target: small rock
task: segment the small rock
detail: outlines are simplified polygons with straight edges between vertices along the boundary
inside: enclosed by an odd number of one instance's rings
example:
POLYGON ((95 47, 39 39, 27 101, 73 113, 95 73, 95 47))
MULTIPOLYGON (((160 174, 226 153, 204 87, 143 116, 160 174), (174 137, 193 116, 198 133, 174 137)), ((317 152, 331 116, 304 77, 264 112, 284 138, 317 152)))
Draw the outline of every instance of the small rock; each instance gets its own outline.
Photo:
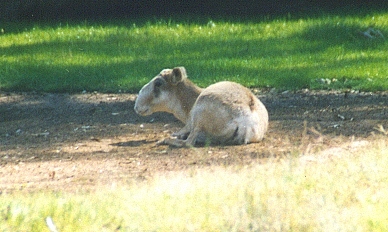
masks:
POLYGON ((337 115, 338 117, 339 118, 343 120, 347 119, 345 117, 345 116, 339 114, 337 115))

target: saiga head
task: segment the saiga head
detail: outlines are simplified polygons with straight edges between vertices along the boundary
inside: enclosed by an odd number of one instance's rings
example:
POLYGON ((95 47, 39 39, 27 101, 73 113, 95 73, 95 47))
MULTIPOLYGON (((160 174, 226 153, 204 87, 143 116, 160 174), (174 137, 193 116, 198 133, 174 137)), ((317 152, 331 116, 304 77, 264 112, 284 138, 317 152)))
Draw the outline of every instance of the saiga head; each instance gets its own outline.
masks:
POLYGON ((178 67, 171 69, 165 69, 160 72, 160 74, 155 77, 148 83, 142 87, 135 102, 135 106, 134 108, 137 114, 144 116, 149 115, 155 112, 160 112, 160 111, 172 113, 172 109, 176 106, 175 98, 174 96, 177 91, 178 85, 179 83, 184 81, 187 77, 186 71, 184 67, 178 67))

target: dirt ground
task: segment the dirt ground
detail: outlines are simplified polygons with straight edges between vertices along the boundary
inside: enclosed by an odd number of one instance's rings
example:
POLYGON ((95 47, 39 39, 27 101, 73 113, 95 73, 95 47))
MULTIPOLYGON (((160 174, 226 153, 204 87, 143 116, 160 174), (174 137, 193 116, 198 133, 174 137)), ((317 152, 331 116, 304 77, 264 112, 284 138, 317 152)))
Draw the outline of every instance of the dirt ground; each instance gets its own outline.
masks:
POLYGON ((137 180, 146 180, 160 174, 173 174, 177 171, 220 166, 247 166, 275 160, 285 157, 310 154, 354 139, 373 140, 376 135, 380 133, 378 128, 388 128, 388 92, 373 93, 313 91, 304 90, 295 92, 291 91, 279 92, 275 91, 253 90, 267 107, 270 117, 270 127, 265 140, 260 143, 238 146, 213 146, 189 148, 176 148, 154 145, 157 141, 168 136, 183 125, 172 116, 161 112, 147 117, 137 116, 133 109, 136 94, 102 94, 98 93, 68 94, 0 93, 0 194, 22 191, 92 191, 102 187, 119 186, 137 180))

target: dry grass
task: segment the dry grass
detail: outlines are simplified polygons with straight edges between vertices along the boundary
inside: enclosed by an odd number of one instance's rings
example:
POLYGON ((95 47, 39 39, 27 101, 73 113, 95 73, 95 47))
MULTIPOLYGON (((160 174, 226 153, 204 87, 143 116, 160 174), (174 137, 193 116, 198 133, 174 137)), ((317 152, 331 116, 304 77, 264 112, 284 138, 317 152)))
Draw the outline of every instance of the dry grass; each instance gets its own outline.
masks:
POLYGON ((373 139, 363 140, 355 139, 351 140, 333 141, 331 147, 324 149, 320 141, 325 140, 321 135, 312 133, 310 128, 306 133, 316 137, 312 144, 307 142, 300 144, 298 154, 280 160, 271 160, 265 164, 242 167, 212 168, 172 173, 158 177, 148 182, 138 182, 125 186, 88 193, 70 194, 41 192, 29 196, 13 195, 4 195, 0 200, 0 216, 2 221, 0 230, 39 231, 47 229, 44 219, 50 216, 60 231, 110 231, 114 230, 133 231, 387 231, 388 183, 388 138, 383 135, 375 135, 373 139))

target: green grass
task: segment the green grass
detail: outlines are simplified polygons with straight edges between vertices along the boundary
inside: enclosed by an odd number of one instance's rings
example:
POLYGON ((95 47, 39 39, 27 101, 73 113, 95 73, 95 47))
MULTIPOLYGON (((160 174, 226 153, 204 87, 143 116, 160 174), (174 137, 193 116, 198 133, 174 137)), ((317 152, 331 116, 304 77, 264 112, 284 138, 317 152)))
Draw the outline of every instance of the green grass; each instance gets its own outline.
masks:
POLYGON ((12 91, 78 92, 83 90, 92 91, 117 92, 136 92, 162 69, 178 66, 185 66, 190 77, 202 87, 221 80, 229 80, 238 82, 251 87, 273 87, 281 89, 297 89, 304 88, 323 89, 334 88, 368 90, 375 91, 388 89, 388 67, 385 63, 388 59, 388 12, 365 15, 321 16, 312 18, 263 20, 239 22, 217 20, 206 23, 198 23, 186 21, 159 21, 137 24, 132 22, 70 23, 66 25, 31 25, 3 24, 4 33, 0 34, 0 90, 12 91), (370 26, 381 31, 386 39, 379 38, 371 40, 360 36, 359 32, 365 30, 370 26), (329 79, 331 84, 317 82, 318 79, 329 79))
POLYGON ((28 195, 18 194, 3 194, 0 199, 0 231, 47 231, 44 220, 48 217, 52 218, 59 231, 237 231, 388 231, 388 205, 388 146, 386 137, 381 137, 372 142, 356 141, 345 143, 337 148, 301 157, 290 157, 282 160, 249 167, 237 167, 219 168, 172 173, 168 176, 159 176, 150 181, 135 183, 117 188, 103 188, 96 192, 70 194, 45 192, 28 195))

